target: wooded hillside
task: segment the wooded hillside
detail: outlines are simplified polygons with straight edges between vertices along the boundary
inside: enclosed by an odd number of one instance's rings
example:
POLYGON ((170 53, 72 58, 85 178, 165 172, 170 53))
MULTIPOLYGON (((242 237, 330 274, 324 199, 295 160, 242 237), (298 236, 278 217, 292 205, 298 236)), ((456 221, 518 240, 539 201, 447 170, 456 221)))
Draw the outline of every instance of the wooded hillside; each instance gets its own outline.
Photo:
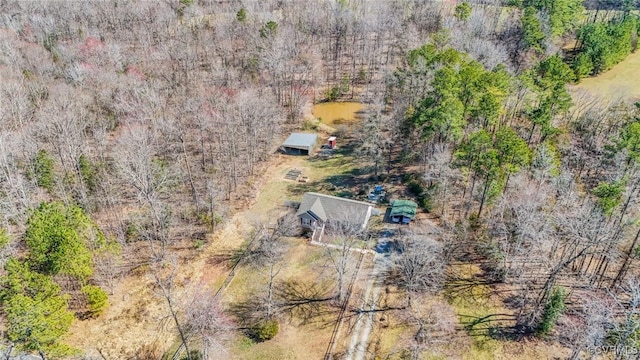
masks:
MULTIPOLYGON (((266 168, 289 131, 307 126, 313 102, 351 99, 369 105, 361 125, 352 133, 356 165, 374 181, 400 176, 425 213, 436 215, 441 232, 436 245, 416 246, 410 234, 405 246, 418 252, 441 251, 442 266, 429 286, 403 278, 396 283, 411 304, 412 293, 450 293, 461 278, 455 266, 474 263, 482 270, 474 280, 507 293, 504 305, 513 310, 508 325, 489 316, 459 331, 474 331, 476 325, 489 326, 499 339, 535 337, 567 347, 576 359, 587 349, 611 343, 619 350, 640 346, 640 309, 638 200, 640 195, 640 103, 609 101, 567 91, 566 84, 606 71, 638 48, 638 2, 560 0, 486 1, 207 1, 3 1, 0 5, 0 259, 3 344, 11 351, 38 353, 43 357, 81 356, 83 349, 73 349, 61 340, 74 321, 100 317, 108 306, 108 296, 123 277, 144 273, 153 279, 154 289, 164 301, 188 359, 233 330, 220 306, 209 293, 187 308, 175 303, 172 266, 194 256, 234 213, 252 204, 266 168), (575 39, 572 49, 562 47, 575 39)), ((417 359, 430 345, 417 340, 413 350, 417 359)), ((437 266, 430 260, 423 268, 437 266)))

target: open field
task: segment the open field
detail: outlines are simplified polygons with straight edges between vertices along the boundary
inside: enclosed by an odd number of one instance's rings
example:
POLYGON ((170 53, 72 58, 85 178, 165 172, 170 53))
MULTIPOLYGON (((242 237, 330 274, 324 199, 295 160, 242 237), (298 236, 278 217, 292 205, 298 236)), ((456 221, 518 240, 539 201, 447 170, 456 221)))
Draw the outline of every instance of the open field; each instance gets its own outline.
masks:
POLYGON ((640 101, 640 51, 637 51, 629 55, 626 59, 609 70, 595 77, 586 78, 576 85, 570 85, 569 89, 575 92, 583 90, 592 95, 609 100, 621 100, 640 101))
MULTIPOLYGON (((240 334, 235 338, 231 358, 236 359, 274 359, 301 359, 306 357, 315 359, 322 358, 331 334, 331 325, 335 320, 335 316, 331 312, 321 315, 313 316, 309 319, 304 319, 304 309, 299 313, 283 314, 279 322, 280 326, 279 334, 271 340, 263 343, 255 343, 244 335, 240 334)), ((323 268, 322 257, 322 249, 309 246, 303 239, 293 238, 288 241, 290 248, 285 262, 277 278, 279 290, 288 286, 297 286, 301 291, 318 282, 318 273, 322 273, 323 268)), ((262 284, 266 283, 268 275, 262 271, 249 266, 244 266, 239 271, 224 295, 224 302, 228 304, 233 313, 234 306, 250 301, 254 295, 262 296, 266 289, 262 284)))

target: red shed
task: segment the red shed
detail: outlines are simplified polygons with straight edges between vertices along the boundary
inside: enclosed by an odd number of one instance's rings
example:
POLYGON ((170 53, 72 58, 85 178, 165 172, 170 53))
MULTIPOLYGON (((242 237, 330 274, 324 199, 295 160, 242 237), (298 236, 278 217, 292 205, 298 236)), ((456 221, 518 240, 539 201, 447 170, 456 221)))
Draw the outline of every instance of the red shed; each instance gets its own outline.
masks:
POLYGON ((333 137, 329 137, 328 142, 329 145, 331 149, 335 149, 337 144, 337 140, 335 136, 331 136, 333 137))

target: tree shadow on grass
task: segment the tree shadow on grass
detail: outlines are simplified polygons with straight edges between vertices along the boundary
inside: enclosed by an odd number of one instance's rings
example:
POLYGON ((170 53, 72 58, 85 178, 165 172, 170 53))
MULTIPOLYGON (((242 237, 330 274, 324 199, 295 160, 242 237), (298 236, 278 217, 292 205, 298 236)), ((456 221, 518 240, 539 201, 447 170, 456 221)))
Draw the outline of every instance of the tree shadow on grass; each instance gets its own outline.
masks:
POLYGON ((535 334, 535 328, 517 323, 517 317, 511 314, 497 313, 481 316, 475 316, 459 314, 464 328, 471 337, 488 337, 492 339, 503 341, 518 341, 535 334))
POLYGON ((321 191, 324 187, 323 181, 311 181, 313 182, 301 183, 297 183, 289 185, 289 190, 292 194, 297 195, 301 195, 307 192, 321 191))
POLYGON ((340 152, 336 151, 330 156, 323 156, 319 155, 311 157, 308 160, 314 167, 319 169, 332 168, 339 167, 352 164, 353 160, 340 152))
MULTIPOLYGON (((338 311, 334 304, 334 298, 327 287, 314 283, 305 283, 294 280, 288 280, 277 285, 275 291, 279 301, 279 308, 282 313, 287 315, 292 319, 298 319, 302 324, 317 323, 323 324, 325 317, 338 311)), ((327 325, 333 324, 333 320, 327 322, 327 325)))
MULTIPOLYGON (((321 326, 334 326, 335 318, 327 315, 337 314, 338 309, 334 305, 334 297, 329 295, 328 289, 314 283, 308 284, 295 281, 286 281, 278 284, 274 287, 275 297, 275 308, 274 314, 288 316, 290 320, 295 320, 302 325, 315 324, 321 326)), ((251 296, 247 300, 236 302, 230 305, 228 312, 234 318, 240 329, 249 337, 256 325, 265 319, 267 305, 262 296, 251 296)))
POLYGON ((224 266, 228 268, 232 268, 243 259, 246 255, 246 250, 242 248, 240 249, 228 250, 219 252, 211 256, 207 260, 207 264, 213 266, 224 266))
POLYGON ((319 192, 326 193, 341 197, 354 199, 358 195, 365 195, 368 179, 364 177, 358 176, 363 170, 361 169, 353 169, 345 173, 330 175, 318 180, 305 183, 297 183, 289 185, 289 191, 296 195, 301 195, 307 192, 319 192))
POLYGON ((248 300, 231 304, 228 313, 234 317, 239 330, 248 338, 257 343, 266 340, 260 336, 260 329, 266 321, 266 307, 262 299, 255 297, 248 298, 248 300))
MULTIPOLYGON (((483 315, 470 315, 462 313, 458 314, 459 318, 464 330, 471 336, 477 338, 487 337, 492 339, 504 341, 516 341, 532 335, 536 332, 530 327, 522 325, 518 320, 518 316, 514 314, 496 312, 483 315)), ((445 290, 447 298, 451 299, 464 299, 468 301, 481 303, 485 302, 488 298, 498 295, 502 295, 494 286, 501 283, 495 279, 482 275, 477 275, 470 278, 452 275, 450 273, 445 290)))
POLYGON ((263 318, 264 301, 257 297, 252 297, 244 301, 232 303, 229 308, 228 313, 234 317, 241 330, 249 330, 258 322, 263 318))
POLYGON ((331 175, 320 180, 304 183, 298 183, 290 185, 289 190, 292 194, 301 195, 307 192, 317 192, 335 194, 346 191, 355 183, 353 180, 351 175, 331 175))

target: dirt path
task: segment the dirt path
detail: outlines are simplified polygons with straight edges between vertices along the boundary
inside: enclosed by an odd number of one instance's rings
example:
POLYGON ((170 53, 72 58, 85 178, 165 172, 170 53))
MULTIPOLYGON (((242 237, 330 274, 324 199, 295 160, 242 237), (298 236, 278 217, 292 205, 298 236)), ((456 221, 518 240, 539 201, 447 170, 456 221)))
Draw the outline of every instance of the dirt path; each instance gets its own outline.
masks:
POLYGON ((369 275, 369 281, 362 302, 353 332, 345 360, 361 360, 365 359, 369 342, 369 338, 373 328, 373 324, 375 316, 375 311, 379 296, 383 288, 384 278, 389 265, 388 261, 383 255, 376 253, 374 260, 374 265, 369 275))
POLYGON ((364 253, 361 252, 357 262, 356 268, 350 281, 345 295, 344 301, 341 307, 340 312, 337 318, 327 351, 325 353, 324 360, 333 360, 336 347, 340 338, 343 325, 344 315, 351 300, 351 296, 353 291, 354 285, 356 284, 358 277, 364 258, 364 253))

